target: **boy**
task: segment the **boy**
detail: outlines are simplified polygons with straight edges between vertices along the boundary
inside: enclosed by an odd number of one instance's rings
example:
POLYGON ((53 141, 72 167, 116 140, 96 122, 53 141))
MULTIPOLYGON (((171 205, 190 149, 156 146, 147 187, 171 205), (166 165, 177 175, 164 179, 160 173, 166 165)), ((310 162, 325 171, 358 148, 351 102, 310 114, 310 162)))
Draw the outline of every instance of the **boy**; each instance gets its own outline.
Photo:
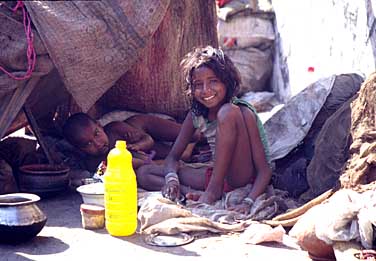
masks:
MULTIPOLYGON (((99 164, 106 159, 108 152, 114 147, 116 140, 125 140, 127 143, 127 149, 133 154, 133 167, 136 169, 142 165, 149 162, 153 156, 153 151, 155 151, 155 159, 163 159, 169 152, 169 146, 160 141, 170 142, 175 140, 180 130, 181 125, 172 121, 149 115, 136 115, 129 118, 124 122, 120 121, 115 121, 110 123, 103 127, 88 115, 84 113, 77 113, 69 117, 63 128, 63 134, 67 141, 87 155, 85 162, 86 168, 90 171, 95 171, 99 164)), ((185 151, 185 159, 189 158, 193 148, 193 144, 190 144, 185 151)), ((197 141, 199 136, 197 134, 194 139, 197 141)))

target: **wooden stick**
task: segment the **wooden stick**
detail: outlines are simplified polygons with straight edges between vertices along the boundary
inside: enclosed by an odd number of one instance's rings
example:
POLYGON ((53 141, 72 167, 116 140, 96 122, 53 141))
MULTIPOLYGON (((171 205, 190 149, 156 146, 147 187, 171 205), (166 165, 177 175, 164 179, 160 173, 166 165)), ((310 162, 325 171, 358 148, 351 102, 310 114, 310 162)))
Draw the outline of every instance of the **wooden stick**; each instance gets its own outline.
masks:
POLYGON ((32 114, 31 110, 27 105, 23 105, 23 110, 28 121, 44 153, 47 159, 50 164, 54 164, 54 162, 46 145, 40 132, 39 128, 35 119, 33 115, 32 114))
POLYGON ((329 198, 334 192, 332 188, 317 197, 308 202, 302 206, 284 214, 279 215, 272 219, 274 221, 283 221, 292 219, 300 216, 306 212, 312 207, 321 203, 325 200, 329 198))
POLYGON ((300 216, 289 219, 277 221, 273 220, 267 220, 261 221, 261 222, 274 227, 280 225, 282 225, 284 227, 291 227, 295 225, 297 221, 302 217, 300 216))

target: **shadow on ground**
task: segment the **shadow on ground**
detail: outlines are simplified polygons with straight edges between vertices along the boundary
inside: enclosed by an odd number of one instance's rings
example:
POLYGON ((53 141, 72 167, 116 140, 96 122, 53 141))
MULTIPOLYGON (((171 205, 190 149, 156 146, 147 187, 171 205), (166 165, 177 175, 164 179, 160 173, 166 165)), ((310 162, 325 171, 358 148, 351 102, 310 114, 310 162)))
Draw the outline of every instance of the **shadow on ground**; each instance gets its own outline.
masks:
POLYGON ((50 255, 60 253, 66 251, 70 246, 59 239, 53 237, 37 236, 29 241, 19 244, 0 244, 0 256, 1 254, 0 260, 18 260, 22 261, 31 260, 35 260, 24 256, 27 255, 37 256, 44 255, 50 255))
POLYGON ((47 216, 47 221, 46 226, 55 227, 80 228, 82 227, 81 221, 80 206, 82 199, 79 193, 73 188, 72 187, 55 195, 45 198, 42 198, 38 203, 38 205, 47 216))

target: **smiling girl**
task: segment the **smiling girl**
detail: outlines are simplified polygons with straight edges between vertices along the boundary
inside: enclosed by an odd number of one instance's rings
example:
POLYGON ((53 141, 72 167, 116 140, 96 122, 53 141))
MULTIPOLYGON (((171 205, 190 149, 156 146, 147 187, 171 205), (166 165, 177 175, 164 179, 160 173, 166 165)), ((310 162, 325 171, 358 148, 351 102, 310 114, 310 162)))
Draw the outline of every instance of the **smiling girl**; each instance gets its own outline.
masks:
POLYGON ((235 97, 241 80, 238 71, 230 59, 221 50, 208 46, 203 48, 197 48, 186 55, 181 64, 188 88, 193 97, 192 106, 183 123, 182 128, 172 148, 165 161, 164 166, 150 165, 141 167, 137 172, 138 181, 140 186, 148 190, 161 190, 164 196, 173 200, 179 198, 181 193, 185 194, 187 198, 210 204, 221 198, 223 193, 244 186, 250 183, 254 183, 249 195, 236 210, 244 213, 248 211, 256 197, 264 192, 271 178, 271 170, 268 164, 268 148, 264 130, 255 110, 250 104, 235 97), (179 161, 184 149, 197 129, 201 131, 207 139, 212 153, 212 166, 199 169, 181 165, 179 161), (192 189, 203 193, 188 193, 192 189))

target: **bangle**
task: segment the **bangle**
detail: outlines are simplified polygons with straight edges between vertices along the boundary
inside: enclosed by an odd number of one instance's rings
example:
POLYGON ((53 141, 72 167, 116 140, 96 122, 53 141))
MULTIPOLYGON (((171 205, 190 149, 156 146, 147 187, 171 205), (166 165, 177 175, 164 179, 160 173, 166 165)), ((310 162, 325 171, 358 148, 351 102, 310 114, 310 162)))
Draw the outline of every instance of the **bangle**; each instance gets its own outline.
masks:
POLYGON ((247 204, 245 205, 252 206, 254 204, 254 200, 252 198, 248 197, 247 197, 243 199, 242 203, 247 204))
POLYGON ((178 174, 175 172, 170 172, 166 174, 165 178, 165 182, 167 183, 171 181, 175 181, 175 182, 179 183, 179 181, 178 174))

